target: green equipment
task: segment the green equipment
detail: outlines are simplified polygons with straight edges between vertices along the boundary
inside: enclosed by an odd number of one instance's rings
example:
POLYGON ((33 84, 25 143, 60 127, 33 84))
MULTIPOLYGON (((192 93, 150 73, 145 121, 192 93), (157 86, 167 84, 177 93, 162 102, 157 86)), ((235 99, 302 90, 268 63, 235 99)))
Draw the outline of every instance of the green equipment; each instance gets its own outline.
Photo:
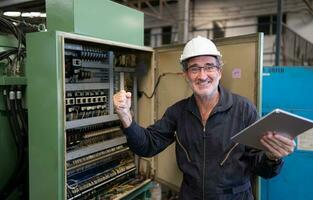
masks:
POLYGON ((27 135, 27 114, 25 108, 25 101, 26 79, 23 72, 24 68, 25 49, 24 48, 25 43, 21 32, 17 29, 15 29, 10 20, 2 16, 0 16, 1 25, 7 30, 16 33, 15 37, 11 35, 7 34, 0 35, 0 119, 0 125, 1 129, 0 134, 0 153, 2 156, 2 161, 0 167, 0 199, 21 199, 28 191, 28 182, 27 178, 28 166, 27 135))
MULTIPOLYGON (((136 94, 138 86, 138 68, 142 71, 148 71, 151 65, 152 49, 143 46, 143 13, 131 9, 110 1, 95 0, 91 3, 83 0, 59 1, 46 1, 48 20, 48 32, 28 33, 26 37, 27 49, 27 65, 24 67, 25 49, 25 37, 22 44, 9 36, 5 36, 5 41, 0 40, 1 44, 5 47, 1 56, 11 52, 9 48, 14 47, 14 55, 1 61, 0 87, 1 91, 0 110, 0 121, 1 129, 0 152, 4 157, 5 164, 0 166, 0 178, 1 199, 78 199, 109 199, 113 198, 122 199, 145 198, 152 184, 150 179, 139 172, 139 166, 138 157, 131 152, 122 133, 117 115, 114 113, 112 99, 114 93, 121 89, 129 90, 136 94), (66 13, 60 18, 59 12, 66 13), (92 12, 85 11, 88 6, 92 12), (9 46, 6 40, 12 40, 9 46), (18 185, 14 183, 23 182, 18 185)), ((133 100, 133 112, 136 119, 139 103, 135 94, 133 100)))

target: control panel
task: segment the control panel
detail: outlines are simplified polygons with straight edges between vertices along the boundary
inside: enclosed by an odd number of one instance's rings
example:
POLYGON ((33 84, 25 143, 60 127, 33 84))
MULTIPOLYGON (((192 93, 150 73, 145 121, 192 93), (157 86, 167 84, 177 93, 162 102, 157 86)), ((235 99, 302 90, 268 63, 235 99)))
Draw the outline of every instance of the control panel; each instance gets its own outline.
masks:
MULTIPOLYGON (((129 91, 136 94, 137 88, 136 69, 137 61, 137 57, 136 53, 123 51, 117 48, 113 49, 107 46, 91 42, 70 39, 65 41, 64 46, 64 78, 65 82, 64 101, 64 108, 66 119, 65 129, 66 147, 66 189, 67 199, 86 199, 95 198, 108 199, 134 188, 143 181, 138 176, 137 158, 130 150, 126 143, 126 138, 123 134, 121 128, 121 124, 113 108, 113 94, 122 89, 129 91)), ((133 95, 132 103, 133 101, 132 111, 135 115, 135 111, 137 102, 136 95, 133 95)))

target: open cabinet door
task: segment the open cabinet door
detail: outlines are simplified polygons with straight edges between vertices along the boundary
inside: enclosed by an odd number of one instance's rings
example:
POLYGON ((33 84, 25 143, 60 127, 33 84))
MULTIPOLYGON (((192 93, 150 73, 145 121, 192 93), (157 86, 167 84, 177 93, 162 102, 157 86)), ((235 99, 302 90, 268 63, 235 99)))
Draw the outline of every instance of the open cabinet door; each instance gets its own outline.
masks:
MULTIPOLYGON (((228 89, 249 99, 258 107, 258 111, 261 112, 261 84, 263 43, 263 34, 251 34, 249 35, 219 39, 214 41, 223 55, 222 59, 225 65, 223 67, 223 72, 221 84, 228 89)), ((181 67, 179 63, 179 59, 183 49, 184 45, 175 45, 156 49, 155 57, 156 61, 156 73, 155 78, 161 77, 157 90, 155 101, 155 111, 156 119, 161 118, 167 108, 179 100, 190 96, 192 92, 189 87, 182 74, 181 67)), ((154 162, 156 173, 156 180, 168 186, 173 189, 178 191, 182 180, 182 174, 179 170, 176 163, 175 148, 175 144, 173 144, 154 158, 154 162)))

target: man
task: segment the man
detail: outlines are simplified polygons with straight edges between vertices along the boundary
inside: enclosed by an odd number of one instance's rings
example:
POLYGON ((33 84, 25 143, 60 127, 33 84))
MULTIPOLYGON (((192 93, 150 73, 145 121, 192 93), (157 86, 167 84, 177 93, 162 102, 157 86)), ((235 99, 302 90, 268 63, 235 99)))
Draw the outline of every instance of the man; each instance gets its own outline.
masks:
POLYGON ((156 155, 176 140, 176 154, 178 166, 183 173, 183 180, 180 190, 180 199, 190 200, 195 199, 209 200, 224 199, 254 199, 251 190, 250 178, 255 174, 266 178, 270 178, 278 174, 283 164, 282 158, 293 152, 295 144, 291 139, 269 132, 261 139, 261 143, 269 150, 264 152, 239 144, 233 143, 229 138, 257 120, 258 116, 255 106, 245 98, 231 93, 218 84, 222 75, 222 66, 221 55, 212 41, 202 37, 198 36, 187 43, 180 58, 185 77, 193 92, 192 96, 182 100, 169 107, 162 118, 152 125, 145 129, 132 120, 130 112, 131 96, 130 92, 121 91, 114 95, 114 106, 118 115, 122 122, 129 146, 137 155, 148 157, 156 155))

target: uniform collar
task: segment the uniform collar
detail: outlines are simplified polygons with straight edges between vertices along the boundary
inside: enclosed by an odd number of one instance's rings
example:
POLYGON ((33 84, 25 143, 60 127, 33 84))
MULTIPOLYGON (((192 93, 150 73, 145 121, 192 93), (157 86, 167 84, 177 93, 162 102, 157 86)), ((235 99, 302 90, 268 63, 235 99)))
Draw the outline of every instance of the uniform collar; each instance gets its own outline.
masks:
MULTIPOLYGON (((227 110, 232 106, 233 102, 233 98, 231 92, 230 92, 222 86, 220 85, 219 84, 218 89, 220 95, 219 100, 217 104, 214 109, 213 108, 212 114, 218 112, 222 112, 227 110)), ((198 107, 196 103, 195 96, 193 95, 188 99, 187 110, 188 110, 200 117, 200 113, 198 107)))

